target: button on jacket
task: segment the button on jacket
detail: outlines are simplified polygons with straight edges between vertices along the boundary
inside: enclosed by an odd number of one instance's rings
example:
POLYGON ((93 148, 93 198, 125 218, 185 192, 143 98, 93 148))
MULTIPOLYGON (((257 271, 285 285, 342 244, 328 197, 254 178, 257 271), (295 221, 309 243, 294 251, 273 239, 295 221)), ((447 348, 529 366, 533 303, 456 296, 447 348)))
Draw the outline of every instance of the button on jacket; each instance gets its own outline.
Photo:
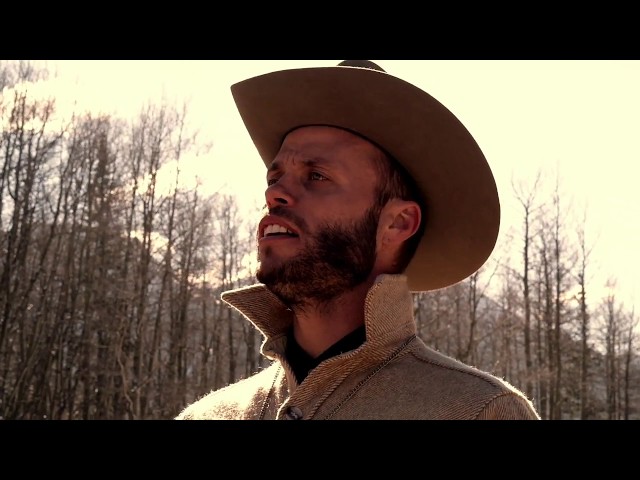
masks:
POLYGON ((272 360, 272 364, 254 375, 206 395, 185 408, 176 419, 314 419, 350 420, 395 419, 415 420, 458 419, 540 419, 532 404, 521 391, 500 378, 462 363, 430 348, 416 334, 412 297, 404 275, 380 275, 367 294, 365 305, 366 340, 360 347, 322 361, 299 385, 284 355, 288 330, 292 325, 293 313, 263 285, 255 285, 222 293, 222 299, 239 311, 260 330, 264 337, 261 353, 272 360))

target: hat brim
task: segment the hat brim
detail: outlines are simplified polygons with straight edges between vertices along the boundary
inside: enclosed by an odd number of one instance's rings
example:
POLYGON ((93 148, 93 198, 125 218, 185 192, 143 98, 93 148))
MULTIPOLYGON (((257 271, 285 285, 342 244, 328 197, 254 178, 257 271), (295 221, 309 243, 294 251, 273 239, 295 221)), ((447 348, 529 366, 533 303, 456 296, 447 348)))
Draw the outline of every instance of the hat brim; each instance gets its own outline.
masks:
POLYGON ((240 115, 265 165, 269 166, 275 157, 286 134, 298 127, 306 125, 330 125, 354 131, 378 144, 400 162, 422 190, 426 204, 426 227, 416 252, 405 271, 411 291, 429 291, 453 285, 473 274, 485 263, 495 246, 500 225, 500 202, 493 174, 478 144, 457 117, 433 97, 410 83, 384 72, 358 67, 335 66, 277 71, 248 79, 232 85, 231 90, 240 115))

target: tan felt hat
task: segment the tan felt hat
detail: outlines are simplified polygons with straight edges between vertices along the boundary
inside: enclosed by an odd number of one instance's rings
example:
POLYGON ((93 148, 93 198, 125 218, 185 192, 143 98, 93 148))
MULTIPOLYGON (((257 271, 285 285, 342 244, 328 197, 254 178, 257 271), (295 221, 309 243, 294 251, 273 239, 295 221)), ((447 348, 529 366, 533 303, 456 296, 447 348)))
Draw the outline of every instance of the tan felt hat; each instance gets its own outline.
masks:
POLYGON ((498 236, 500 219, 500 202, 493 174, 480 148, 470 133, 454 114, 429 94, 417 87, 388 73, 371 61, 345 61, 336 66, 292 69, 264 74, 233 84, 231 90, 239 112, 258 151, 267 167, 274 159, 285 136, 293 129, 307 125, 329 125, 351 130, 379 145, 401 163, 422 191, 426 205, 426 228, 416 252, 405 272, 411 291, 427 291, 447 287, 464 279, 479 269, 491 254, 498 236))

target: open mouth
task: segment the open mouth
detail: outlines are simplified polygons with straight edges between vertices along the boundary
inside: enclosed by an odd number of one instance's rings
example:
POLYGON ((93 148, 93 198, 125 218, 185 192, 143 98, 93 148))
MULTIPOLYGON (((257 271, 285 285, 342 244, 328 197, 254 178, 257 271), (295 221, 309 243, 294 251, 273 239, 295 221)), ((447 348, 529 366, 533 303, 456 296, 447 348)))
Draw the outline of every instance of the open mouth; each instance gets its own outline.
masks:
POLYGON ((293 232, 285 227, 281 225, 275 224, 270 224, 265 227, 263 233, 262 238, 287 237, 294 238, 299 236, 293 232))

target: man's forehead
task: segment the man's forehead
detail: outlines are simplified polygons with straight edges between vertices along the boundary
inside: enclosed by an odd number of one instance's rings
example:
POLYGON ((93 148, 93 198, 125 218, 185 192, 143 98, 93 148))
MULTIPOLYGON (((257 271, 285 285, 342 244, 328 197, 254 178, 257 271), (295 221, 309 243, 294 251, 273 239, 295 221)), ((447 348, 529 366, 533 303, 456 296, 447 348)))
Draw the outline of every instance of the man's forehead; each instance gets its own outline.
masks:
POLYGON ((385 154, 374 143, 361 136, 341 128, 326 126, 307 126, 297 128, 286 135, 281 145, 280 149, 273 162, 290 161, 297 162, 302 161, 307 165, 314 165, 323 164, 328 166, 333 164, 338 165, 343 164, 346 159, 358 157, 368 160, 383 158, 385 154))
POLYGON ((268 171, 273 171, 278 170, 289 164, 293 166, 313 167, 338 165, 342 163, 337 160, 323 156, 311 155, 297 149, 283 146, 274 160, 268 168, 268 171))
POLYGON ((355 132, 339 127, 328 125, 304 125, 295 128, 286 134, 283 141, 283 144, 294 142, 294 143, 310 141, 325 142, 341 144, 364 143, 372 144, 368 140, 355 132))

